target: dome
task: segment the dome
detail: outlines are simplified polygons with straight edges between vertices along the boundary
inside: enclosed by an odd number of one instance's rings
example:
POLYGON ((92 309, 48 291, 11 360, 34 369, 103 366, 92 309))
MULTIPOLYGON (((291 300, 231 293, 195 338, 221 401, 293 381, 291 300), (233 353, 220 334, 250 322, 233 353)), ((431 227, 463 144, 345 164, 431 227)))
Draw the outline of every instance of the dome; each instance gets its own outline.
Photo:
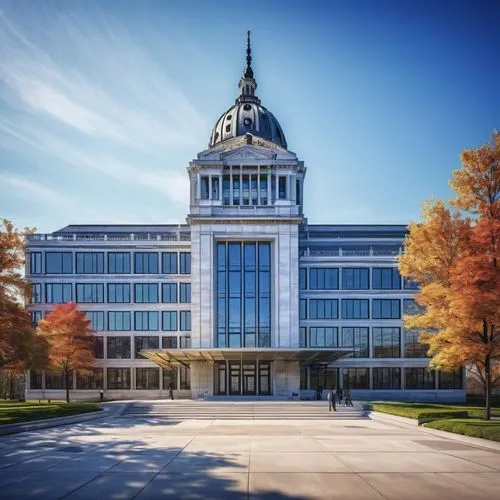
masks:
POLYGON ((287 145, 285 137, 281 127, 274 115, 259 103, 255 102, 248 102, 242 101, 234 105, 219 118, 212 131, 209 147, 212 147, 228 139, 245 135, 249 133, 255 136, 261 137, 279 145, 286 149, 287 145))
POLYGON ((279 123, 272 113, 262 106, 260 100, 255 94, 257 85, 251 65, 250 31, 247 35, 247 55, 246 60, 247 64, 239 83, 240 95, 233 106, 220 117, 213 128, 209 145, 209 149, 229 139, 249 134, 266 139, 286 149, 287 145, 285 137, 281 127, 279 123))

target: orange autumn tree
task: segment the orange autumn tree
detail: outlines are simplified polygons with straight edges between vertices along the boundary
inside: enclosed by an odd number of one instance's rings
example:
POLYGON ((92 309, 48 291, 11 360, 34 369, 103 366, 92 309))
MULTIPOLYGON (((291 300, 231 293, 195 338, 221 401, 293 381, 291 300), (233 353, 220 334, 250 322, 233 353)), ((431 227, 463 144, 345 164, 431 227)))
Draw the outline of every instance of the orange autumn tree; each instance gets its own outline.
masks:
POLYGON ((488 420, 491 415, 490 395, 492 387, 500 382, 500 270, 499 266, 500 246, 500 133, 494 133, 492 142, 480 148, 464 151, 461 156, 462 168, 454 172, 450 183, 457 197, 448 205, 441 201, 428 202, 424 206, 421 222, 410 224, 405 243, 405 252, 399 259, 400 274, 417 282, 421 288, 415 300, 424 308, 420 314, 405 318, 405 327, 422 330, 421 341, 429 345, 429 353, 432 357, 431 367, 446 371, 452 371, 465 366, 472 366, 483 383, 486 396, 485 407, 485 416, 488 420))
POLYGON ((37 354, 39 345, 35 342, 35 334, 30 315, 25 308, 25 303, 31 298, 31 286, 22 273, 25 261, 25 237, 34 231, 30 229, 18 230, 8 219, 0 219, 0 369, 11 369, 15 367, 21 369, 27 368, 33 354, 37 354))
POLYGON ((73 371, 90 372, 94 365, 94 351, 93 347, 95 339, 90 323, 83 312, 78 310, 75 303, 70 302, 55 306, 51 312, 38 323, 37 334, 47 341, 49 352, 49 367, 62 373, 64 378, 66 393, 66 401, 69 402, 70 379, 73 371))

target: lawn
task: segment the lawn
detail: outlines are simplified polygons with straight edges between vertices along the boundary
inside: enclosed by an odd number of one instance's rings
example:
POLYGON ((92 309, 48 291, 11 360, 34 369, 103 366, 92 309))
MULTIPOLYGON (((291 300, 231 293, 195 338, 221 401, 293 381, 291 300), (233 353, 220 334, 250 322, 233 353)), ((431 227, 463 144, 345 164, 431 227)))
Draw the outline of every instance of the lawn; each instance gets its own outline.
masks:
POLYGON ((500 441, 500 421, 484 421, 484 420, 469 418, 471 419, 445 419, 437 420, 423 424, 426 427, 442 430, 473 437, 483 438, 496 441, 500 441))
MULTIPOLYGON (((484 407, 459 404, 407 403, 388 402, 375 402, 370 404, 371 410, 390 414, 419 420, 420 423, 428 420, 448 417, 465 418, 481 418, 484 411, 484 407)), ((500 416, 500 407, 492 408, 492 416, 500 416)))
POLYGON ((45 401, 40 402, 36 401, 16 402, 18 401, 0 401, 0 425, 7 424, 25 422, 56 417, 68 416, 82 413, 86 413, 100 410, 96 403, 68 403, 61 401, 53 401, 49 403, 45 401))

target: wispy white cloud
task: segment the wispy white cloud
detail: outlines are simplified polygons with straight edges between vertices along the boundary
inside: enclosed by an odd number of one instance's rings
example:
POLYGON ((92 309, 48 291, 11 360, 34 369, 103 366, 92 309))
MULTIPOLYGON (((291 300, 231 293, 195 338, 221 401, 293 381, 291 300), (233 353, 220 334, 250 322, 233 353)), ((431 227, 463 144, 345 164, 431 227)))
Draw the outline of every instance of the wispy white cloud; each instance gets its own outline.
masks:
POLYGON ((8 103, 14 107, 23 106, 33 112, 44 114, 83 133, 102 138, 115 140, 139 148, 147 149, 152 146, 164 150, 175 145, 198 144, 205 125, 205 119, 189 101, 176 84, 149 55, 146 49, 134 42, 123 26, 114 26, 109 20, 84 18, 76 19, 69 15, 58 14, 57 23, 46 28, 48 38, 42 49, 30 40, 29 35, 17 26, 0 11, 0 79, 17 99, 8 103), (71 58, 53 56, 58 53, 62 45, 71 58))
MULTIPOLYGON (((0 105, 8 112, 0 114, 0 148, 36 164, 52 163, 54 158, 62 165, 71 165, 120 182, 125 185, 145 187, 165 195, 171 203, 187 205, 189 197, 188 179, 184 167, 166 168, 158 158, 167 158, 175 149, 202 145, 206 124, 205 119, 167 74, 138 42, 132 38, 125 28, 104 17, 79 16, 52 11, 43 35, 43 43, 23 25, 18 24, 0 10, 0 105)), ((50 198, 48 191, 30 181, 21 186, 21 179, 9 176, 7 181, 36 196, 50 198)), ((61 175, 70 175, 65 167, 61 175)), ((63 201, 54 194, 53 200, 63 201)))
POLYGON ((4 188, 13 189, 18 194, 24 195, 36 201, 47 203, 60 207, 68 207, 72 202, 70 197, 49 187, 27 178, 5 173, 0 173, 0 184, 2 184, 4 188))

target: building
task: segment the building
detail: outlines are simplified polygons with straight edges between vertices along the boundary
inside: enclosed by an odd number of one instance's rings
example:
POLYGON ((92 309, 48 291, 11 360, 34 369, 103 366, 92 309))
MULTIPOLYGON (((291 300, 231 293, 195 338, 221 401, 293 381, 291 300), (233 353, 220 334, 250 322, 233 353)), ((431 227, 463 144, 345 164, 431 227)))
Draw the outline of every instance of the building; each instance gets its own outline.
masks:
MULTIPOLYGON (((98 336, 94 376, 74 374, 72 398, 95 398, 102 387, 109 398, 165 398, 172 384, 177 397, 235 397, 314 398, 317 390, 337 386, 349 387, 357 399, 464 400, 463 374, 437 374, 429 370, 424 346, 418 343, 418 333, 404 331, 401 316, 416 310, 414 285, 400 278, 396 265, 407 227, 399 225, 308 225, 303 212, 304 163, 288 148, 283 129, 271 112, 261 105, 251 64, 251 51, 248 39, 246 65, 235 104, 216 121, 208 148, 189 164, 190 204, 186 225, 70 225, 51 234, 32 235, 28 240, 27 274, 33 284, 32 318, 36 323, 55 303, 73 300, 86 312, 98 336)), ((27 398, 61 398, 63 383, 59 374, 30 372, 27 398)))

